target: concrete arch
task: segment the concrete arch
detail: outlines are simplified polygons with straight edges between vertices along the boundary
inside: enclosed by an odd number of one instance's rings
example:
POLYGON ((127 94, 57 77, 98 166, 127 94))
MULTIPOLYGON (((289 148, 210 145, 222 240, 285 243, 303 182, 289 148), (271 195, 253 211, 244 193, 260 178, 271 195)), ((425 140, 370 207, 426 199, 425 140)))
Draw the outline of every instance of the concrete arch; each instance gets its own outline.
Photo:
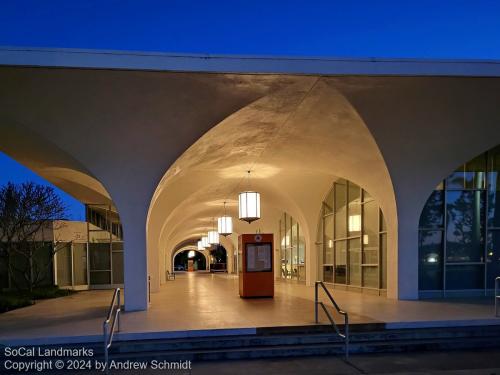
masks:
POLYGON ((0 114, 0 150, 45 179, 63 190, 81 202, 113 205, 112 199, 103 185, 86 166, 51 141, 45 136, 5 117, 0 114))
POLYGON ((192 250, 197 252, 203 255, 205 259, 206 265, 206 270, 208 270, 210 262, 210 258, 209 255, 206 250, 202 251, 198 250, 196 246, 190 245, 186 246, 184 246, 172 252, 171 257, 171 267, 169 268, 169 272, 174 272, 175 257, 179 254, 185 251, 189 251, 192 250))
POLYGON ((447 77, 394 77, 390 79, 383 77, 353 77, 348 79, 331 78, 332 83, 347 98, 371 131, 387 164, 397 202, 398 231, 397 246, 399 250, 397 270, 406 277, 399 284, 398 296, 402 299, 418 299, 418 223, 421 212, 430 192, 446 174, 461 163, 500 143, 500 109, 497 98, 500 83, 499 79, 447 77))
MULTIPOLYGON (((243 228, 248 232, 258 228, 275 232, 281 211, 285 211, 297 219, 304 230, 307 249, 315 249, 317 219, 323 197, 328 191, 334 178, 344 177, 369 190, 380 203, 385 215, 388 219, 390 250, 392 265, 397 271, 397 221, 395 200, 392 185, 385 162, 369 130, 355 110, 340 92, 333 87, 329 78, 308 77, 298 84, 265 96, 232 114, 209 131, 182 154, 166 173, 156 191, 150 210, 150 224, 154 218, 164 223, 149 233, 149 244, 158 243, 158 249, 167 248, 166 243, 174 243, 188 237, 198 235, 211 227, 205 220, 220 215, 223 201, 229 198, 233 204, 247 169, 252 169, 252 185, 265 197, 269 197, 269 201, 262 204, 263 208, 276 207, 274 215, 263 215, 263 219, 243 228)), ((312 251, 308 251, 308 284, 316 279, 316 261, 312 251)), ((392 280, 391 297, 397 296, 397 280, 392 280)), ((234 217, 237 212, 233 209, 231 213, 234 217)))
MULTIPOLYGON (((132 71, 101 69, 60 69, 4 66, 0 70, 0 123, 13 128, 20 124, 30 131, 43 133, 56 146, 82 164, 105 186, 119 211, 125 235, 125 279, 126 309, 130 311, 146 309, 148 305, 148 269, 146 247, 148 209, 155 191, 166 169, 202 134, 231 113, 271 91, 294 84, 302 78, 273 75, 258 76, 246 75, 132 71)), ((152 288, 159 283, 157 269, 152 276, 152 288)), ((151 256, 153 264, 159 264, 157 252, 151 256)))

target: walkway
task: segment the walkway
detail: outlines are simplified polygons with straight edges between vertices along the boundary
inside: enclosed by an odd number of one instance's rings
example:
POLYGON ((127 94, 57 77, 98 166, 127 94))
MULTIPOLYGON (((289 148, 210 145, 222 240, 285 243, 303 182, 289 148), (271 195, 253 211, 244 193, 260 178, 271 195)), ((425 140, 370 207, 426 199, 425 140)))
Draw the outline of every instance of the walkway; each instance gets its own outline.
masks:
MULTIPOLYGON (((217 274, 190 273, 177 276, 176 281, 170 281, 162 287, 160 292, 152 294, 151 308, 147 311, 123 313, 121 337, 133 337, 138 333, 147 332, 149 337, 182 336, 200 334, 253 333, 256 327, 290 326, 314 324, 314 288, 290 282, 276 282, 275 298, 253 299, 241 299, 238 294, 238 279, 233 275, 217 274), (205 332, 214 329, 228 329, 233 331, 205 332)), ((102 333, 102 323, 113 292, 95 290, 82 292, 60 299, 40 301, 35 305, 0 315, 0 344, 55 342, 55 337, 61 342, 81 342, 81 336, 90 336, 97 341, 102 333)), ((363 323, 384 322, 390 327, 430 326, 486 324, 500 324, 500 318, 494 318, 492 299, 412 301, 398 301, 371 295, 334 290, 333 294, 339 305, 349 313, 351 323, 363 323)), ((326 323, 325 315, 321 315, 322 322, 326 323)))

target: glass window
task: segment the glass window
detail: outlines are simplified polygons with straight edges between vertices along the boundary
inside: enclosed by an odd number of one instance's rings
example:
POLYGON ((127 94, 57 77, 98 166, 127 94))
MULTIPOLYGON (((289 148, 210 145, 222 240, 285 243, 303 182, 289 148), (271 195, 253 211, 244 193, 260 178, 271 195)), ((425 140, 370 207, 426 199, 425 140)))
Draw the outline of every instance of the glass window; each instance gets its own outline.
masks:
MULTIPOLYGON (((333 270, 333 282, 337 284, 345 284, 362 287, 376 288, 385 287, 386 273, 386 230, 384 218, 377 203, 371 195, 352 182, 340 179, 335 182, 325 199, 327 201, 333 197, 334 203, 334 215, 324 215, 322 225, 318 226, 323 236, 323 252, 319 254, 318 258, 323 267, 323 279, 328 282, 331 278, 329 272, 333 270), (332 269, 325 267, 333 265, 332 269)), ((324 214, 330 210, 322 209, 324 214)))
POLYGON ((124 282, 124 277, 123 268, 124 270, 123 252, 113 252, 112 255, 112 264, 113 284, 123 284, 124 282))
POLYGON ((379 230, 378 226, 379 222, 379 209, 375 201, 371 201, 363 204, 363 235, 362 239, 363 249, 363 264, 378 264, 378 246, 379 230))
POLYGON ((72 272, 71 249, 71 243, 67 243, 63 244, 57 244, 57 282, 59 286, 72 286, 72 272))
POLYGON ((484 265, 448 265, 446 268, 446 289, 453 290, 480 289, 484 288, 484 265))
POLYGON ((488 247, 486 260, 487 274, 487 288, 494 289, 494 283, 496 277, 500 276, 500 230, 493 230, 488 232, 488 247))
POLYGON ((456 169, 439 187, 445 190, 433 192, 422 211, 419 224, 419 286, 421 290, 441 290, 445 279, 444 289, 456 290, 475 289, 483 289, 486 280, 486 288, 492 288, 494 274, 499 272, 497 249, 498 240, 494 229, 500 226, 500 205, 498 201, 500 161, 500 145, 486 153, 480 155, 456 169), (446 249, 446 259, 443 259, 444 249, 446 249), (487 246, 485 250, 486 233, 487 235, 487 246), (441 229, 445 223, 444 231, 435 229, 441 229))
POLYGON ((443 227, 444 223, 443 207, 444 201, 444 191, 435 190, 431 195, 427 201, 420 217, 419 228, 430 228, 443 227))
MULTIPOLYGON (((281 277, 285 279, 305 280, 305 242, 300 230, 300 225, 294 218, 287 214, 283 213, 280 220, 279 225, 280 240, 279 244, 280 248, 281 270, 281 277)), ((333 237, 333 221, 330 223, 323 224, 331 226, 329 233, 331 240, 333 237)), ((328 243, 328 239, 324 240, 328 243)))
POLYGON ((461 166, 446 179, 446 184, 448 189, 485 189, 486 165, 486 154, 482 154, 469 162, 461 166))
POLYGON ((325 282, 332 283, 333 281, 333 266, 324 266, 323 269, 324 270, 323 275, 323 281, 325 282))
POLYGON ((442 244, 443 238, 443 231, 419 231, 419 290, 442 290, 443 270, 442 244))
POLYGON ((347 278, 347 262, 346 241, 344 240, 339 241, 335 242, 335 283, 346 284, 347 278))
POLYGON ((93 285, 109 285, 111 282, 111 272, 109 271, 91 271, 90 274, 90 284, 93 285))
POLYGON ((381 289, 387 289, 387 234, 385 233, 380 235, 380 247, 381 269, 381 289))
POLYGON ((500 228, 500 159, 500 146, 489 152, 489 159, 488 163, 489 167, 488 184, 488 226, 493 227, 500 228))
POLYGON ((359 286, 361 285, 361 256, 360 239, 352 239, 348 240, 349 256, 349 284, 359 286))
POLYGON ((363 286, 371 288, 378 288, 379 278, 379 271, 377 266, 364 266, 362 267, 363 275, 363 286))
POLYGON ((348 192, 348 236, 350 237, 359 235, 361 232, 361 213, 360 198, 361 194, 359 186, 357 186, 349 182, 348 187, 349 187, 348 192))
POLYGON ((89 243, 89 249, 90 269, 91 271, 96 270, 111 270, 110 247, 110 243, 89 243))
POLYGON ((334 248, 333 234, 334 220, 333 215, 329 215, 324 218, 324 241, 323 239, 324 256, 323 260, 324 264, 333 264, 333 246, 334 248))
POLYGON ((484 192, 478 191, 447 191, 447 221, 446 236, 447 262, 482 262, 484 259, 484 192))
POLYGON ((323 203, 324 212, 323 212, 325 215, 331 213, 333 213, 333 202, 334 204, 333 197, 333 191, 335 190, 331 189, 328 194, 323 203))
POLYGON ((347 211, 346 185, 347 181, 341 180, 341 182, 337 182, 334 184, 335 206, 335 238, 343 238, 347 237, 346 219, 347 211))
POLYGON ((83 243, 74 243, 73 247, 74 275, 74 281, 75 285, 87 285, 87 244, 83 243))

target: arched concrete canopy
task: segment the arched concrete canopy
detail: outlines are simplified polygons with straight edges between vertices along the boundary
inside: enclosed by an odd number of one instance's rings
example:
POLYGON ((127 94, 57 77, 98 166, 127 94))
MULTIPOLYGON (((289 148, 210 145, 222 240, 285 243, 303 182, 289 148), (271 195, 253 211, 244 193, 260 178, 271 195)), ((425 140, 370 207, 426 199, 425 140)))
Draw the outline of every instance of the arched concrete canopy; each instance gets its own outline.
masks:
POLYGON ((83 203, 103 204, 112 205, 112 200, 103 185, 95 178, 91 172, 70 154, 61 149, 51 141, 47 134, 43 135, 4 117, 0 123, 0 150, 39 175, 68 193, 83 203))
MULTIPOLYGON (((364 187, 379 201, 386 216, 389 229, 390 253, 393 266, 397 264, 396 240, 397 236, 397 223, 395 201, 387 169, 376 144, 366 126, 349 103, 332 85, 329 78, 307 77, 298 83, 265 96, 234 113, 208 132, 184 153, 167 172, 155 193, 150 210, 148 226, 150 264, 156 264, 154 255, 168 243, 174 243, 211 229, 211 218, 223 214, 223 201, 228 201, 228 213, 237 218, 236 204, 237 192, 246 188, 246 170, 252 170, 251 187, 261 193, 263 218, 250 225, 235 221, 235 231, 250 232, 256 230, 276 232, 281 213, 285 211, 297 219, 305 235, 308 254, 307 280, 310 284, 316 279, 315 248, 318 221, 322 201, 337 176, 344 177, 364 187)), ((393 296, 397 293, 397 280, 390 282, 393 296)))
MULTIPOLYGON (((498 97, 500 69, 498 62, 355 59, 301 59, 224 57, 102 52, 0 49, 0 123, 16 128, 17 124, 31 131, 42 134, 61 150, 70 155, 103 184, 119 210, 125 233, 125 277, 126 309, 147 309, 146 229, 144 225, 152 195, 165 172, 183 152, 208 130, 235 112, 262 97, 313 76, 339 74, 345 76, 328 78, 329 83, 346 99, 373 136, 387 167, 394 188, 398 214, 397 243, 399 250, 398 265, 389 274, 405 274, 405 280, 397 282, 399 298, 414 298, 418 297, 417 258, 417 222, 423 204, 434 184, 457 165, 498 143, 500 134, 498 97), (216 73, 173 73, 178 70, 216 73), (6 64, 40 68, 14 68, 6 64), (110 70, 117 69, 142 69, 150 71, 110 70), (298 78, 297 73, 314 75, 298 78)), ((317 195, 321 185, 312 183, 301 188, 285 175, 281 181, 304 194, 317 195)), ((363 181, 350 178, 374 194, 363 181)), ((309 208, 317 215, 317 207, 309 208)), ((385 207, 386 219, 390 216, 385 207)))
MULTIPOLYGON (((98 70, 0 67, 0 123, 16 128, 18 123, 33 133, 42 133, 58 148, 76 160, 106 187, 119 212, 124 230, 125 252, 125 300, 127 310, 139 310, 147 308, 147 260, 144 247, 146 243, 146 219, 151 198, 166 169, 201 135, 230 114, 269 92, 294 84, 303 78, 271 75, 194 74, 184 73, 98 70)), ((156 271, 152 277, 159 277, 156 271)), ((70 186, 60 186, 69 190, 70 186)))

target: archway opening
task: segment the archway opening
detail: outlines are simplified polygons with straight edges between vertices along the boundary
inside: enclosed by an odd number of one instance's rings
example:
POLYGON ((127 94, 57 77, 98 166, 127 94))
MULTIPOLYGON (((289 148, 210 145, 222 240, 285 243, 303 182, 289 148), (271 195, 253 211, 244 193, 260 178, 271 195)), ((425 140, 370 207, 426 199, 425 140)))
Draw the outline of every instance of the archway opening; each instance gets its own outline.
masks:
MULTIPOLYGON (((389 288, 386 281, 387 228, 379 229, 378 214, 383 206, 389 214, 392 234, 397 227, 393 190, 385 163, 371 134, 355 110, 335 86, 335 80, 324 78, 300 80, 289 87, 271 92, 226 118, 206 133, 179 157, 166 173, 158 186, 152 201, 148 218, 148 248, 150 252, 160 251, 159 258, 166 262, 150 263, 151 268, 158 267, 161 277, 176 266, 171 254, 187 244, 196 248, 199 240, 217 228, 217 219, 224 215, 231 216, 233 225, 232 232, 226 236, 220 236, 219 242, 226 250, 226 275, 218 275, 177 278, 175 285, 163 279, 169 290, 158 285, 158 293, 170 293, 175 288, 185 288, 186 292, 198 288, 208 300, 221 293, 238 296, 238 283, 244 262, 239 247, 239 236, 243 234, 273 234, 272 271, 277 293, 301 293, 313 295, 310 289, 318 279, 329 283, 328 288, 343 287, 350 292, 375 290, 377 295, 385 296, 389 288), (350 263, 324 263, 323 235, 317 239, 318 219, 323 222, 322 205, 325 197, 339 178, 343 178, 358 189, 359 196, 355 202, 348 202, 345 212, 357 207, 360 211, 364 206, 371 211, 363 216, 371 220, 373 210, 377 218, 375 230, 367 224, 370 234, 362 230, 351 238, 330 235, 338 247, 345 242, 350 263), (240 219, 239 193, 245 191, 259 192, 261 213, 259 219, 249 223, 240 219), (336 282, 329 280, 328 271, 333 275, 333 266, 337 270, 336 282), (342 269, 347 280, 342 284, 339 279, 342 269), (365 235, 369 236, 369 244, 361 244, 365 235), (358 242, 357 252, 353 247, 358 242)), ((214 272, 223 259, 211 261, 210 269, 214 272)), ((360 225, 364 212, 352 217, 360 225)), ((393 242, 391 252, 397 256, 393 242)), ((395 283, 389 286, 397 290, 395 283)))
POLYGON ((183 250, 175 255, 174 260, 174 272, 190 272, 203 271, 207 270, 207 265, 206 258, 204 254, 196 250, 183 250))
POLYGON ((438 184, 427 200, 420 216, 418 245, 419 257, 419 286, 420 296, 424 298, 464 296, 485 296, 493 293, 495 277, 500 276, 500 146, 497 146, 461 165, 438 184))

